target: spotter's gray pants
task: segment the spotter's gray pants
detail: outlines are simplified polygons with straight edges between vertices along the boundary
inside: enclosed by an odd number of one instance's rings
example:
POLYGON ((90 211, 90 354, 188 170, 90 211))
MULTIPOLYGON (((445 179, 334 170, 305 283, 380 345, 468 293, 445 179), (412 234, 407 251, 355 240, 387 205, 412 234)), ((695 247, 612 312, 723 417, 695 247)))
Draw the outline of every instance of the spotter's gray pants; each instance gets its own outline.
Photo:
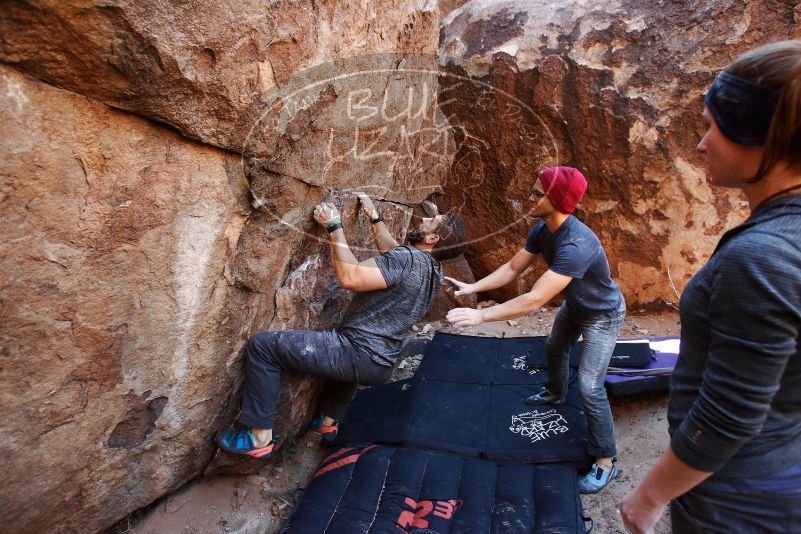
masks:
POLYGON ((626 311, 624 303, 618 310, 606 313, 601 313, 587 317, 574 317, 564 302, 558 311, 546 343, 546 350, 549 375, 549 391, 560 396, 565 394, 568 385, 569 355, 580 335, 583 339, 583 346, 578 373, 578 383, 584 410, 587 419, 589 436, 587 452, 592 457, 613 457, 617 454, 612 413, 604 385, 605 375, 615 347, 618 334, 624 322, 626 311))

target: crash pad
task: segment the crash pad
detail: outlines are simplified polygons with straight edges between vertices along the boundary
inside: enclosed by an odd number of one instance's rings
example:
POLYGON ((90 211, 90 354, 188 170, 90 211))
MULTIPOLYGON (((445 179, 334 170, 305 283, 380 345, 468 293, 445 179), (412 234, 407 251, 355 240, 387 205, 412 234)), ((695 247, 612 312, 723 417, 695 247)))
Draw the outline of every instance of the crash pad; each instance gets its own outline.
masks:
POLYGON ((374 444, 356 448, 333 448, 320 465, 296 509, 283 528, 282 534, 370 534, 501 533, 567 534, 585 532, 575 468, 562 465, 528 465, 502 464, 480 459, 415 448, 400 448, 374 444))
POLYGON ((503 339, 437 334, 427 348, 422 364, 412 378, 360 391, 354 399, 339 428, 336 444, 350 446, 378 443, 427 449, 506 463, 567 463, 580 470, 589 468, 593 461, 586 453, 587 427, 576 382, 576 372, 572 370, 565 404, 530 407, 523 400, 547 383, 548 371, 529 369, 526 364, 527 346, 518 338, 503 339))

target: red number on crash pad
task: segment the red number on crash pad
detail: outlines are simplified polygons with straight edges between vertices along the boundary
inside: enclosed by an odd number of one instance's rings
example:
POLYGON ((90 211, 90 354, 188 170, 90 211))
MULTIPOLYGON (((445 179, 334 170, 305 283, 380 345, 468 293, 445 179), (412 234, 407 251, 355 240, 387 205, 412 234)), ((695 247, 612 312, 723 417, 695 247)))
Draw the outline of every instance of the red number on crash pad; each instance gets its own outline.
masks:
POLYGON ((411 527, 422 528, 428 528, 429 522, 423 518, 427 517, 433 510, 433 515, 448 520, 452 518, 454 511, 458 510, 462 502, 457 500, 439 501, 422 500, 418 502, 411 498, 405 497, 405 504, 415 511, 402 511, 398 518, 397 523, 401 528, 411 527))
POLYGON ((434 511, 434 515, 445 519, 449 519, 451 518, 457 503, 457 500, 450 500, 448 501, 436 501, 434 511))
POLYGON ((404 528, 411 526, 418 528, 427 528, 429 523, 423 517, 427 516, 433 509, 433 503, 430 501, 422 501, 418 502, 408 497, 405 500, 405 504, 415 509, 414 513, 410 511, 405 511, 400 514, 398 518, 397 523, 400 527, 404 528))

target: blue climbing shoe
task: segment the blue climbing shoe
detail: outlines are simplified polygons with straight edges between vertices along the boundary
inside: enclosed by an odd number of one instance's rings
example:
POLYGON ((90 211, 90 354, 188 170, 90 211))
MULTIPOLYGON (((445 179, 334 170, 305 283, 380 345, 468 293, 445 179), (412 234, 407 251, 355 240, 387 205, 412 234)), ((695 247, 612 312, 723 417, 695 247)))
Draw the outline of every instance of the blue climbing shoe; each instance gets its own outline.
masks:
POLYGON ((311 422, 310 428, 321 435, 321 442, 325 444, 329 444, 333 442, 337 435, 338 431, 338 422, 336 421, 330 425, 324 425, 324 415, 320 415, 311 422))
POLYGON ((605 470, 594 464, 588 473, 579 479, 578 484, 580 494, 594 494, 600 491, 612 480, 617 477, 618 472, 614 459, 611 470, 605 470))
POLYGON ((245 455, 256 458, 266 459, 273 453, 278 437, 274 435, 273 439, 266 445, 261 447, 256 447, 254 443, 254 438, 250 429, 230 429, 224 431, 218 436, 216 441, 219 447, 227 452, 234 454, 245 455))
POLYGON ((548 391, 547 387, 542 387, 542 389, 537 393, 528 397, 524 401, 526 405, 533 406, 547 404, 552 404, 556 405, 565 403, 565 397, 561 396, 553 395, 548 391))

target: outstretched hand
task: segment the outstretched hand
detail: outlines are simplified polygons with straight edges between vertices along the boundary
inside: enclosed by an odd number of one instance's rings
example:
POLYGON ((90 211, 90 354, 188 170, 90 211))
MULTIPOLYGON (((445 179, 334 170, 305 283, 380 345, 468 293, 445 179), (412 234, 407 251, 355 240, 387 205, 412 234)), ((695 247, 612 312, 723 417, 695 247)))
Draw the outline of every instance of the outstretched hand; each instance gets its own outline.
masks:
POLYGON ((482 310, 467 308, 456 308, 449 311, 446 317, 447 320, 455 326, 459 327, 468 326, 474 326, 483 323, 484 319, 482 310))
POLYGON ((455 296, 468 295, 475 293, 472 284, 465 283, 454 279, 449 277, 443 277, 444 281, 450 284, 456 288, 456 290, 454 293, 455 296))
POLYGON ((354 194, 359 198, 360 204, 364 213, 371 219, 376 219, 379 215, 378 211, 374 205, 371 199, 363 192, 355 192, 354 194))
POLYGON ((314 207, 313 213, 315 221, 325 228, 329 223, 340 220, 340 214, 336 207, 330 203, 321 203, 314 207))
POLYGON ((644 499, 639 491, 636 489, 626 496, 618 511, 625 527, 632 534, 653 534, 655 526, 663 514, 665 509, 665 505, 661 505, 649 503, 644 499))

